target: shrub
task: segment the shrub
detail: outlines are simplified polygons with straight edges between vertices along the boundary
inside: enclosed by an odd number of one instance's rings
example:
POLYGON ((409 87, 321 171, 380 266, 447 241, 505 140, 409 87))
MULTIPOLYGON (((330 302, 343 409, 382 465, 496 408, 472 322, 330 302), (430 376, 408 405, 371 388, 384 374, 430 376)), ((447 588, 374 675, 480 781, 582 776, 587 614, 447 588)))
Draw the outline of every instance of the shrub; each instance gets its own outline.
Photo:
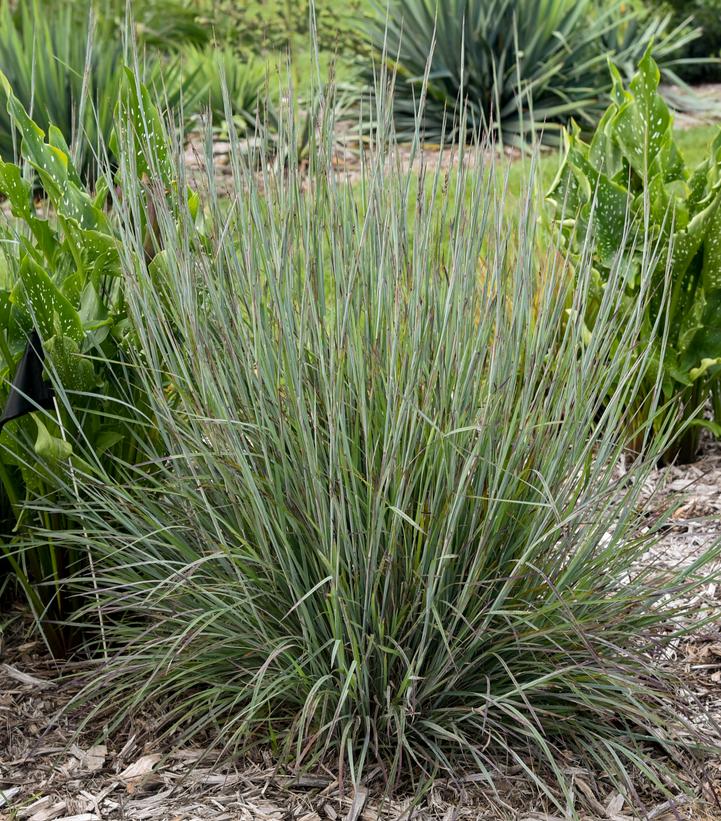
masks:
MULTIPOLYGON (((249 3, 239 4, 231 0, 200 0, 199 5, 202 10, 213 22, 218 38, 232 47, 259 52, 277 52, 293 48, 295 42, 308 42, 310 33, 311 5, 307 0, 266 0, 261 3, 249 3)), ((352 54, 362 48, 362 39, 357 22, 368 10, 368 0, 347 0, 343 5, 333 0, 316 0, 312 3, 314 24, 320 49, 333 54, 342 53, 352 54)))
MULTIPOLYGON (((123 31, 128 10, 130 11, 136 39, 145 46, 163 51, 174 51, 187 47, 201 48, 210 41, 213 31, 210 20, 199 13, 197 0, 134 0, 130 5, 124 0, 98 0, 101 17, 112 19, 118 32, 123 31)), ((80 3, 81 10, 84 3, 80 3)))
MULTIPOLYGON (((608 26, 601 39, 602 48, 627 81, 633 77, 647 49, 652 46, 654 58, 661 71, 665 82, 683 85, 681 78, 687 65, 687 51, 699 40, 700 31, 689 17, 678 19, 667 9, 658 8, 655 12, 646 7, 641 0, 629 3, 613 4, 604 8, 604 3, 597 3, 593 13, 608 15, 608 26)), ((703 102, 694 100, 693 94, 685 94, 684 104, 690 108, 701 106, 703 102)), ((676 101, 670 89, 668 89, 669 101, 676 101)), ((606 74, 606 91, 610 90, 610 83, 606 74)))
POLYGON ((585 126, 594 126, 603 109, 603 99, 608 89, 606 65, 608 55, 621 65, 635 66, 652 36, 656 53, 667 58, 694 36, 694 31, 671 27, 669 20, 649 20, 644 28, 635 28, 641 12, 622 11, 620 2, 598 7, 590 0, 499 0, 454 0, 440 5, 434 0, 393 0, 387 19, 384 4, 378 3, 379 12, 368 33, 379 63, 388 63, 396 75, 394 113, 400 139, 412 138, 419 100, 424 97, 422 127, 425 139, 439 142, 447 131, 460 140, 472 136, 474 129, 493 127, 504 144, 524 146, 540 133, 545 143, 557 143, 561 125, 573 116, 585 126), (462 132, 456 113, 466 104, 470 115, 462 132), (634 36, 626 36, 630 26, 634 36))
MULTIPOLYGON (((683 612, 705 563, 659 578, 642 558, 650 544, 639 496, 649 464, 633 462, 619 483, 626 408, 636 400, 653 351, 641 345, 644 300, 626 301, 621 286, 606 289, 593 328, 583 325, 593 286, 593 269, 585 264, 572 284, 556 242, 538 259, 532 198, 521 201, 517 224, 507 222, 494 174, 462 164, 420 191, 384 150, 365 160, 357 188, 338 184, 328 146, 333 124, 324 119, 310 153, 310 179, 292 162, 256 178, 234 140, 232 158, 238 197, 230 204, 210 198, 202 219, 172 212, 161 194, 151 204, 159 226, 158 254, 149 270, 135 224, 147 206, 134 180, 135 149, 121 152, 124 197, 115 206, 125 226, 121 248, 128 307, 140 344, 134 365, 148 396, 160 439, 136 438, 143 458, 113 482, 85 475, 77 501, 69 486, 65 510, 83 524, 61 538, 76 549, 93 549, 111 660, 94 671, 84 696, 101 700, 111 730, 142 704, 156 702, 167 734, 201 737, 235 753, 267 744, 278 758, 306 768, 323 759, 358 780, 376 764, 391 784, 441 772, 471 772, 493 784, 512 765, 564 812, 574 812, 564 761, 600 767, 621 785, 639 770, 655 782, 663 765, 646 744, 682 756, 693 744, 674 676, 660 661, 679 630, 668 619, 683 612)), ((637 275, 647 287, 654 269, 650 258, 637 275)), ((628 275, 624 264, 613 268, 614 284, 628 275)), ((648 419, 634 433, 651 433, 648 419)))
MULTIPOLYGON (((635 301, 640 283, 637 276, 650 247, 660 249, 655 277, 655 295, 647 302, 644 326, 645 342, 655 349, 647 379, 649 387, 661 377, 665 414, 671 414, 680 434, 666 458, 695 459, 702 426, 721 434, 721 258, 718 250, 721 221, 721 133, 713 143, 709 157, 692 173, 688 172, 673 137, 673 119, 658 91, 659 73, 649 50, 641 61, 638 73, 625 91, 620 74, 612 68, 613 84, 612 101, 589 144, 583 142, 576 127, 568 135, 565 155, 550 197, 577 259, 588 251, 586 236, 591 225, 594 233, 593 262, 598 278, 597 299, 601 299, 620 255, 626 257, 629 274, 623 285, 628 300, 635 301), (702 412, 708 399, 712 399, 716 422, 703 419, 702 412), (628 232, 635 238, 635 245, 629 243, 628 232)), ((595 302, 589 304, 588 324, 594 322, 595 302)))
POLYGON ((682 56, 689 59, 679 67, 678 72, 683 79, 689 82, 721 82, 721 0, 714 0, 652 0, 651 7, 665 12, 672 11, 674 21, 681 22, 691 18, 694 25, 700 28, 700 37, 687 45, 682 56))

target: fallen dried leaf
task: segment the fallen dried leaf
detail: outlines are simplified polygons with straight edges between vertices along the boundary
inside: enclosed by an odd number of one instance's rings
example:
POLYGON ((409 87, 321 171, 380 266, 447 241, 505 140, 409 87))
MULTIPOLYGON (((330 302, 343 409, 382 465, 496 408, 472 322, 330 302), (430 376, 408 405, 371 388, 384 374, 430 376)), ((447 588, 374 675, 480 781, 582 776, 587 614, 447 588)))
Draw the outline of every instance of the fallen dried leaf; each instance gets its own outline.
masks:
POLYGON ((357 821, 364 807, 368 797, 368 791, 365 787, 360 787, 356 790, 350 811, 346 817, 345 821, 357 821))
POLYGON ((155 766, 163 757, 159 754, 149 754, 141 757, 122 771, 118 777, 128 782, 129 781, 141 778, 151 772, 155 766))
MULTIPOLYGON (((66 810, 67 806, 65 801, 60 801, 58 802, 44 807, 30 816, 29 821, 52 821, 62 815, 66 810)), ((49 802, 52 799, 48 799, 49 802)))
POLYGON ((107 749, 106 745, 96 745, 88 749, 80 759, 80 765, 86 772, 91 773, 99 771, 103 768, 107 754, 107 749))
POLYGON ((529 816, 525 816, 519 821, 567 821, 567 819, 564 819, 557 816, 553 816, 546 814, 534 814, 529 816))
POLYGON ((57 821, 101 821, 100 817, 93 813, 85 813, 71 816, 65 816, 57 821))
POLYGON ((137 789, 153 779, 158 777, 153 773, 153 769, 162 757, 160 754, 149 754, 143 756, 130 765, 120 773, 119 778, 126 783, 126 791, 130 794, 134 793, 137 789))
POLYGON ((625 802, 625 798, 622 794, 618 793, 616 795, 612 796, 606 804, 605 809, 607 815, 610 819, 620 814, 623 808, 625 802))
POLYGON ((649 812, 647 817, 651 821, 661 821, 666 814, 678 817, 678 808, 682 807, 690 802, 690 798, 684 795, 680 795, 655 807, 649 812))
POLYGON ((602 817, 606 811, 602 804, 599 802, 590 786, 581 777, 576 777, 574 780, 574 784, 584 795, 589 806, 594 812, 602 817))

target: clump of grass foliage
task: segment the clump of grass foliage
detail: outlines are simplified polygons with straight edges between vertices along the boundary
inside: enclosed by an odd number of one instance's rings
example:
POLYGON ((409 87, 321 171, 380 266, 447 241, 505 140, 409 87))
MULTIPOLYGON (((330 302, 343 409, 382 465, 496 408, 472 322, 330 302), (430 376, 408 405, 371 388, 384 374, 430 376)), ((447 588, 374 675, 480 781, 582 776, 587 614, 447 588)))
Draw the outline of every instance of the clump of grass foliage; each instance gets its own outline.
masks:
MULTIPOLYGON (((638 299, 625 299, 623 257, 613 266, 591 330, 582 322, 594 283, 590 263, 579 263, 572 278, 555 235, 539 244, 533 194, 520 199, 517 219, 509 220, 494 165, 456 163, 451 171, 427 167, 423 185, 399 163, 392 134, 393 101, 381 105, 376 135, 355 187, 338 178, 331 163, 332 104, 313 132, 307 175, 293 159, 255 176, 232 133, 236 195, 229 203, 216 197, 211 174, 204 214, 187 209, 181 149, 175 148, 174 184, 157 186, 172 160, 156 127, 139 141, 128 134, 118 173, 123 196, 115 201, 128 315, 138 333, 134 365, 146 391, 158 438, 137 437, 142 458, 125 467, 113 459, 114 477, 84 474, 78 493, 68 485, 63 509, 81 524, 59 537, 93 552, 96 577, 87 580, 99 597, 110 660, 101 662, 83 696, 100 699, 110 731, 147 702, 160 704, 166 733, 215 739, 220 750, 239 754, 262 746, 295 768, 330 762, 341 777, 360 781, 376 766, 390 785, 444 773, 470 773, 492 785, 512 767, 569 816, 577 810, 567 762, 599 768, 633 800, 632 780, 638 774, 667 790, 666 758, 703 750, 702 739, 687 721, 678 683, 664 662, 666 648, 683 630, 684 603, 706 572, 708 557, 660 579, 642 558, 655 531, 643 517, 640 493, 651 462, 634 459, 620 476, 628 434, 627 413, 643 384, 651 351, 640 343, 653 259, 640 267, 638 299), (143 254, 148 191, 159 230, 152 255, 143 254), (149 183, 137 185, 139 156, 149 183)), ((665 448, 662 430, 648 446, 651 459, 665 448)), ((651 435, 652 423, 645 414, 633 435, 651 435)), ((95 621, 95 594, 86 609, 86 627, 95 621)))

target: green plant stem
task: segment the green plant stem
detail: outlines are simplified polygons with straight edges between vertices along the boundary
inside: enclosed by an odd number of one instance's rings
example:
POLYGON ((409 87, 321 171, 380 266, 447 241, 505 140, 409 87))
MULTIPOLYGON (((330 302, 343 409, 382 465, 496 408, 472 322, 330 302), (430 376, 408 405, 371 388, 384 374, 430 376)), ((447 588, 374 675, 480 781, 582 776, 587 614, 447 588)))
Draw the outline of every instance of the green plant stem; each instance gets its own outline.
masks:
POLYGON ((6 337, 7 331, 6 329, 0 329, 0 354, 1 352, 9 374, 12 378, 15 360, 9 348, 6 337))
POLYGON ((4 489, 13 508, 17 507, 19 500, 15 484, 12 480, 8 472, 7 467, 0 456, 0 481, 4 489))
POLYGON ((60 635, 53 625, 43 618, 45 607, 34 585, 17 560, 11 548, 5 544, 4 540, 0 540, 0 546, 12 569, 14 575, 23 590, 37 623, 42 625, 41 634, 52 656, 58 657, 63 654, 65 645, 60 635))

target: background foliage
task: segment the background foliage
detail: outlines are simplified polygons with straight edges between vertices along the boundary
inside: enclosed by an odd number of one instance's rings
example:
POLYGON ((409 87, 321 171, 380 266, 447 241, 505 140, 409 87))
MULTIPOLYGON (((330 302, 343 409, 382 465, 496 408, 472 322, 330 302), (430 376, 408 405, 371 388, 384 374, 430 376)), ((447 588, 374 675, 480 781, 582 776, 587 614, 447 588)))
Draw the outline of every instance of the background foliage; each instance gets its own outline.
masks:
MULTIPOLYGON (((0 186, 15 219, 2 226, 2 289, 0 295, 1 404, 6 403, 9 387, 32 330, 37 331, 45 357, 45 370, 55 389, 54 406, 8 423, 0 435, 0 477, 4 501, 0 548, 22 588, 52 652, 61 657, 72 647, 76 631, 63 628, 72 611, 65 587, 68 577, 89 563, 90 551, 77 551, 63 544, 58 534, 69 525, 66 517, 50 508, 54 493, 68 481, 77 496, 79 472, 112 476, 114 459, 133 464, 139 435, 152 436, 145 396, 126 357, 137 342, 127 314, 116 234, 105 205, 113 180, 105 176, 92 197, 85 188, 61 131, 52 125, 46 137, 14 94, 5 76, 0 73, 8 114, 20 137, 20 154, 37 175, 46 199, 44 214, 35 210, 33 184, 24 178, 22 165, 0 161, 0 186), (87 458, 80 459, 72 444, 81 447, 87 458)), ((140 120, 138 102, 147 92, 131 73, 121 72, 117 120, 134 123, 141 134, 158 133, 162 127, 157 110, 148 104, 140 120)), ((143 217, 135 226, 142 238, 144 259, 152 254, 152 218, 143 217)), ((171 179, 159 172, 159 181, 170 187, 171 179)), ((139 166, 133 185, 148 170, 139 166)))
MULTIPOLYGON (((13 11, 7 3, 0 5, 0 64, 16 95, 44 131, 52 125, 58 128, 71 148, 71 155, 81 175, 92 182, 103 159, 98 154, 108 146, 123 79, 123 67, 130 58, 123 43, 123 27, 114 17, 95 14, 89 1, 52 0, 47 4, 38 0, 30 0, 13 11)), ((145 79, 157 89, 158 97, 176 109, 185 90, 187 111, 192 111, 193 103, 184 85, 178 58, 163 58, 151 49, 141 60, 142 72, 145 79)), ((18 154, 18 140, 8 114, 0 117, 0 156, 6 160, 13 160, 18 154)), ((153 28, 152 41, 159 40, 159 32, 153 28)))
MULTIPOLYGON (((598 6, 590 0, 500 0, 450 0, 441 7, 433 0, 393 0, 388 17, 381 2, 376 5, 376 18, 368 33, 378 63, 388 62, 398 74, 395 95, 395 119, 400 136, 411 137, 421 96, 425 94, 423 109, 423 135, 432 142, 440 142, 444 133, 451 131, 456 138, 467 139, 470 135, 458 131, 458 111, 467 104, 469 112, 468 125, 472 129, 493 129, 504 144, 523 146, 540 134, 544 142, 557 143, 560 125, 572 116, 585 125, 594 125, 603 109, 603 99, 608 87, 607 58, 632 70, 652 39, 655 53, 670 68, 670 60, 694 34, 688 29, 673 29, 669 20, 644 19, 642 12, 626 9, 620 2, 598 6)), ((365 76, 373 83, 373 75, 367 71, 365 76)))
POLYGON ((672 11, 675 22, 681 22, 691 17, 694 24, 700 28, 701 36, 685 48, 684 54, 694 61, 679 67, 679 74, 689 82, 721 82, 721 76, 721 13, 721 2, 716 0, 653 0, 650 4, 653 11, 672 11))

